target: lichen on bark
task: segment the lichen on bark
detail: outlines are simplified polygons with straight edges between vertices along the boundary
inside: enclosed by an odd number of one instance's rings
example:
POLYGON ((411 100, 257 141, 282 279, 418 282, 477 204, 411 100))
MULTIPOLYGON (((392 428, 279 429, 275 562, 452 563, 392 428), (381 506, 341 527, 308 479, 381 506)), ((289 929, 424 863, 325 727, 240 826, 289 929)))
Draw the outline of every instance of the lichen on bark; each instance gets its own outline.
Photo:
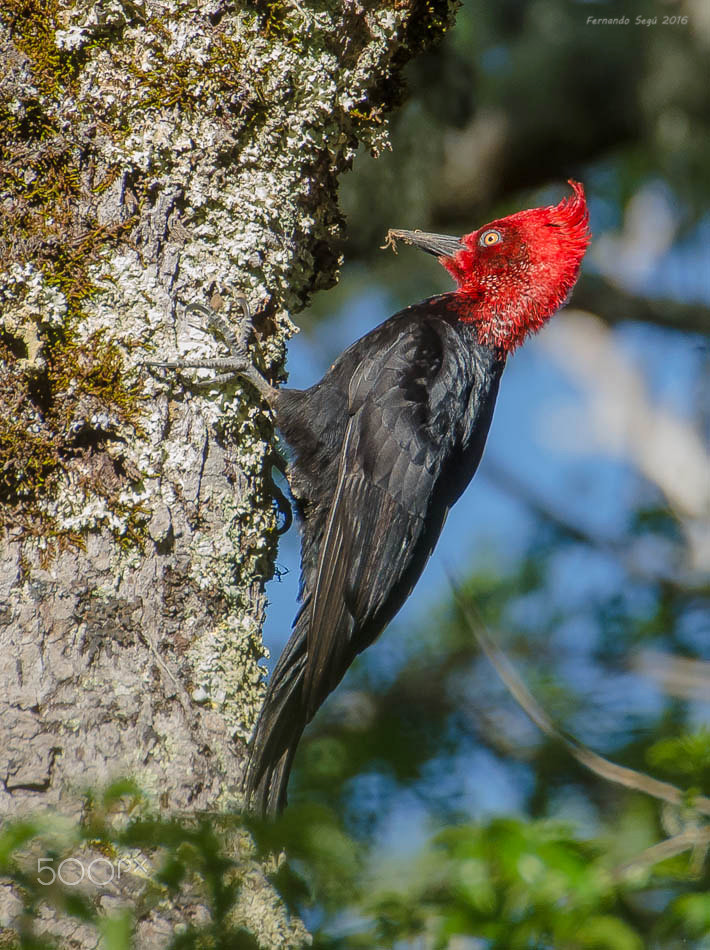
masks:
MULTIPOLYGON (((448 25, 452 10, 448 1, 275 0, 255 3, 103 0, 0 0, 0 171, 0 499, 3 529, 0 576, 0 811, 8 815, 43 806, 78 815, 82 789, 128 773, 165 809, 226 809, 238 806, 241 755, 262 697, 260 632, 265 610, 264 583, 272 574, 276 549, 276 518, 268 491, 273 422, 248 385, 203 392, 141 369, 143 359, 178 354, 219 355, 219 344, 185 307, 220 296, 228 305, 240 293, 255 307, 268 300, 257 323, 253 358, 274 379, 281 377, 292 314, 337 277, 336 241, 344 227, 337 201, 337 176, 350 166, 359 142, 376 151, 387 146, 386 115, 400 98, 402 65, 448 25)), ((140 923, 142 946, 160 945, 158 915, 140 923)), ((289 946, 288 925, 283 923, 278 941, 263 935, 264 946, 289 946)))

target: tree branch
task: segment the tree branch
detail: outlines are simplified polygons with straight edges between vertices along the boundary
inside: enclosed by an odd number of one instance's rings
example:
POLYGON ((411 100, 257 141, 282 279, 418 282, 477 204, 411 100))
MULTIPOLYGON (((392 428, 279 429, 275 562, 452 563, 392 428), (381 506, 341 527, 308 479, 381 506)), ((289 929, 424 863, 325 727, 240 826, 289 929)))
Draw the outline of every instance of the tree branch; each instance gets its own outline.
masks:
POLYGON ((464 601, 454 585, 453 590, 455 599, 469 628, 511 695, 542 732, 563 745, 576 761, 585 768, 607 781, 644 794, 673 806, 688 808, 701 814, 710 816, 710 798, 703 796, 693 796, 669 783, 660 781, 644 773, 617 764, 594 752, 574 737, 563 733, 554 723, 530 692, 506 656, 489 635, 481 618, 474 616, 474 609, 464 601))
POLYGON ((586 274, 580 280, 574 292, 574 306, 591 312, 598 316, 605 322, 611 325, 632 321, 648 323, 680 331, 710 335, 710 321, 706 308, 700 304, 686 303, 671 299, 652 299, 631 294, 599 276, 586 274))

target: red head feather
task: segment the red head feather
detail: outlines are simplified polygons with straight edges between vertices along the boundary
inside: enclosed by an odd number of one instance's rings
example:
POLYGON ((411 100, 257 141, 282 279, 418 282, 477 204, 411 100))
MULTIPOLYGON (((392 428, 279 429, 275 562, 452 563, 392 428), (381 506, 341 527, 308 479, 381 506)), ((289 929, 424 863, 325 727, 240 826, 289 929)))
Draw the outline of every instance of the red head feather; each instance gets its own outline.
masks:
POLYGON ((461 320, 475 324, 481 342, 499 346, 507 353, 519 345, 529 333, 537 331, 566 300, 577 279, 582 259, 591 238, 588 226, 589 217, 583 187, 580 183, 569 180, 575 196, 562 200, 558 205, 522 211, 495 221, 461 238, 418 231, 392 230, 388 231, 388 244, 400 239, 435 255, 454 278, 459 288, 450 296, 450 304, 461 320))
POLYGON ((500 346, 508 352, 522 343, 527 334, 537 331, 564 304, 577 279, 582 259, 591 239, 588 224, 589 218, 583 185, 570 179, 574 195, 553 206, 522 211, 495 221, 460 239, 459 249, 454 254, 440 257, 441 262, 456 280, 458 288, 454 295, 464 321, 476 323, 480 341, 500 346))

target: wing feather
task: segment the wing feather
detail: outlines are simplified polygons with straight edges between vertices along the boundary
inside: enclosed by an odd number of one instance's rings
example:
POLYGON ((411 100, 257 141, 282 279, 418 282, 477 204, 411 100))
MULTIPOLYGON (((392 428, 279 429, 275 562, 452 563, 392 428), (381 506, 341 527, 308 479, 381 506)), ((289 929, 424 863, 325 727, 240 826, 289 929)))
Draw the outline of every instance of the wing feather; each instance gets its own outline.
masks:
POLYGON ((471 374, 464 371, 465 354, 457 352, 459 340, 452 332, 445 346, 433 329, 422 326, 382 351, 366 356, 353 374, 349 392, 350 416, 340 456, 337 485, 325 525, 309 607, 311 614, 308 630, 307 659, 304 680, 304 699, 311 716, 340 679, 356 654, 371 641, 360 642, 358 635, 385 609, 392 592, 408 570, 425 528, 427 514, 438 478, 454 452, 460 449, 462 432, 451 420, 464 415, 472 384, 471 374), (436 385, 440 376, 445 376, 448 386, 436 385))

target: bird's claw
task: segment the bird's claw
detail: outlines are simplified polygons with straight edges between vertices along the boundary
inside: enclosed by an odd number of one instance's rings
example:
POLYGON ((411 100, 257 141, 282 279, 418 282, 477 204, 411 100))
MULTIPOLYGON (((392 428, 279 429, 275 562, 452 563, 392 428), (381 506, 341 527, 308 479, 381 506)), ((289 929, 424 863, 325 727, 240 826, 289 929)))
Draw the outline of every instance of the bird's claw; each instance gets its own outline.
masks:
POLYGON ((235 295, 231 302, 241 310, 241 318, 238 322, 239 329, 236 334, 226 316, 230 314, 231 308, 227 303, 225 316, 221 312, 225 305, 224 299, 216 292, 210 302, 210 306, 199 303, 189 304, 185 309, 185 313, 196 312, 206 317, 207 326, 224 340, 232 356, 236 357, 247 356, 248 341, 253 329, 252 314, 247 299, 241 295, 235 295))
POLYGON ((267 478, 272 496, 272 499, 276 509, 283 518, 283 524, 275 530, 279 537, 284 534, 289 530, 293 523, 293 514, 292 507, 288 499, 278 486, 269 471, 267 478))
MULTIPOLYGON (((214 294, 210 306, 200 303, 191 303, 185 307, 185 314, 193 312, 201 314, 205 319, 208 327, 222 338, 229 351, 229 356, 212 358, 193 358, 164 361, 144 361, 144 366, 168 369, 194 369, 201 368, 219 370, 218 374, 210 379, 197 381, 192 384, 194 388, 207 389, 226 384, 239 377, 248 379, 270 404, 276 392, 254 366, 249 356, 248 341, 253 329, 251 309, 245 297, 238 295, 232 297, 232 302, 242 311, 236 333, 226 316, 218 311, 224 306, 224 299, 218 294, 214 294)), ((231 312, 229 306, 225 313, 231 312)))

